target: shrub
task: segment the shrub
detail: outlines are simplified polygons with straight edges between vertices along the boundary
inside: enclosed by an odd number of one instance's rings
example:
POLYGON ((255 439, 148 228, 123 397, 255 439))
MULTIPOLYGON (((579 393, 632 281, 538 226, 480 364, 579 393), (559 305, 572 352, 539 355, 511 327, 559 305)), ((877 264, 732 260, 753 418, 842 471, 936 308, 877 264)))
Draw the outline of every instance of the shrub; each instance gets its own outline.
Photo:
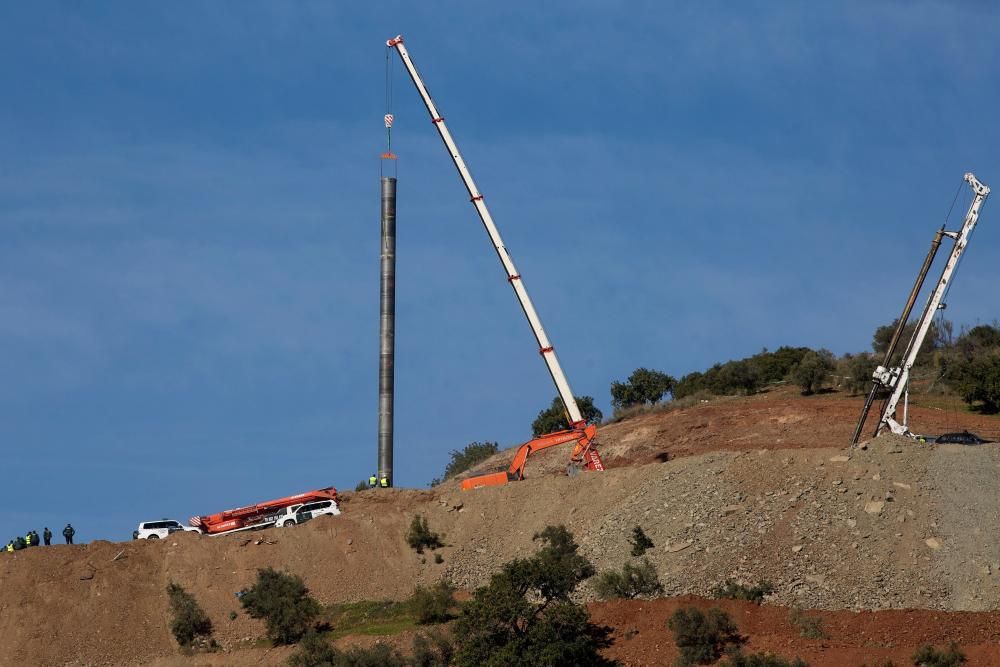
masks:
POLYGON ((755 366, 747 360, 733 361, 723 365, 718 372, 717 382, 720 388, 726 389, 722 393, 751 395, 757 392, 761 383, 759 374, 755 366))
POLYGON ((805 355, 812 351, 808 348, 782 347, 773 352, 763 351, 751 357, 715 365, 703 372, 694 372, 684 376, 676 383, 672 391, 674 399, 686 398, 702 393, 720 395, 753 394, 763 385, 784 380, 795 366, 800 363, 805 355))
MULTIPOLYGON (((893 334, 899 321, 898 317, 892 323, 878 327, 873 335, 872 346, 874 352, 881 357, 887 350, 893 334)), ((936 322, 933 320, 918 354, 918 359, 926 359, 928 354, 940 344, 940 337, 936 322)), ((907 344, 916 329, 917 321, 912 321, 905 326, 893 356, 892 365, 898 365, 907 344)))
POLYGON ((912 660, 915 667, 955 667, 966 662, 967 658, 960 650, 957 644, 952 643, 947 650, 940 650, 930 645, 926 645, 922 647, 912 656, 912 660))
POLYGON ((366 490, 370 488, 367 481, 359 481, 356 485, 354 489, 355 492, 358 492, 366 490))
POLYGON ((808 667, 808 663, 797 657, 791 661, 774 655, 761 652, 753 654, 744 654, 739 648, 729 654, 720 664, 720 667, 808 667))
POLYGON ((809 639, 826 639, 828 637, 823 628, 822 620, 821 616, 807 615, 802 610, 794 609, 789 613, 789 620, 791 624, 797 628, 801 637, 809 639))
POLYGON ((981 402, 981 412, 989 414, 1000 412, 1000 353, 995 352, 988 355, 965 360, 954 360, 948 359, 943 361, 944 377, 948 385, 968 403, 981 402))
POLYGON ((436 564, 440 564, 444 562, 443 556, 439 553, 435 553, 434 557, 434 561, 436 564))
POLYGON ((703 613, 695 607, 677 609, 668 621, 668 626, 672 632, 680 654, 677 664, 683 667, 699 664, 709 664, 717 660, 728 645, 738 646, 741 642, 736 626, 725 612, 717 608, 709 609, 707 613, 703 613))
POLYGON ((872 355, 865 353, 858 354, 845 354, 837 364, 837 372, 841 377, 841 386, 852 395, 866 392, 872 386, 872 376, 879 362, 872 355))
POLYGON ((766 348, 759 353, 749 358, 749 362, 756 370, 759 380, 763 384, 778 382, 784 380, 792 368, 799 363, 804 355, 811 351, 809 347, 793 347, 783 346, 772 352, 767 351, 766 348))
POLYGON ((646 535, 641 527, 637 525, 633 528, 632 535, 629 541, 632 546, 631 555, 636 557, 644 555, 647 550, 655 546, 651 539, 646 535))
POLYGON ((470 469, 489 458, 498 452, 498 444, 494 442, 472 442, 461 450, 451 450, 450 455, 451 459, 445 469, 443 478, 434 480, 433 485, 449 479, 470 469))
POLYGON ((186 648, 192 646, 198 638, 206 639, 210 638, 213 630, 211 621, 192 595, 176 583, 170 582, 166 589, 169 599, 169 604, 171 615, 170 629, 179 645, 186 648))
POLYGON ((801 360, 790 372, 790 379, 800 386, 805 394, 812 394, 824 384, 827 378, 835 369, 832 353, 826 350, 819 350, 818 352, 812 351, 803 356, 801 360))
POLYGON ((298 650, 289 657, 288 661, 289 667, 333 667, 338 664, 339 653, 333 646, 320 635, 313 630, 304 635, 299 645, 298 650))
POLYGON ((447 667, 453 663, 455 648, 452 642, 442 633, 433 631, 425 635, 421 633, 414 638, 410 663, 414 667, 447 667))
POLYGON ((455 604, 453 597, 455 589, 448 581, 442 580, 430 587, 417 586, 411 599, 418 624, 442 623, 452 619, 450 611, 455 604))
POLYGON ((433 550, 442 547, 443 543, 438 534, 430 530, 426 518, 416 514, 412 520, 406 538, 407 544, 419 554, 423 553, 425 548, 433 550))
POLYGON ((672 393, 675 400, 685 398, 701 392, 709 393, 704 377, 704 374, 696 371, 683 376, 678 381, 675 385, 672 393))
POLYGON ((612 405, 617 411, 637 405, 654 404, 660 401, 664 395, 671 391, 676 381, 673 377, 659 371, 650 370, 645 368, 637 368, 629 377, 626 383, 613 382, 610 389, 612 400, 612 405))
POLYGON ((301 638, 309 628, 310 623, 317 617, 321 609, 319 603, 309 595, 309 591, 299 577, 286 573, 277 571, 270 567, 258 570, 257 582, 247 590, 241 600, 241 604, 251 617, 265 619, 269 638, 276 643, 283 644, 293 643, 301 638))
POLYGON ((711 592, 712 596, 717 599, 728 599, 745 600, 760 604, 766 596, 774 592, 774 586, 766 581, 760 581, 756 586, 747 586, 728 579, 722 584, 716 585, 711 592))
POLYGON ((309 632, 303 638, 298 650, 289 657, 288 664, 292 667, 406 667, 407 663, 399 653, 385 644, 377 644, 369 648, 356 647, 343 651, 336 649, 318 633, 309 632))
POLYGON ((644 558, 641 564, 625 563, 621 571, 611 570, 601 573, 597 579, 594 586, 597 593, 602 599, 631 599, 639 597, 654 597, 663 594, 664 590, 654 567, 650 561, 644 558))
MULTIPOLYGON (((545 434, 568 429, 570 425, 567 419, 564 406, 560 398, 556 396, 549 408, 541 410, 532 424, 533 437, 538 437, 545 434)), ((603 414, 594 404, 594 399, 589 396, 579 396, 575 398, 583 419, 589 424, 596 424, 602 422, 603 414)))
POLYGON ((600 641, 585 608, 569 599, 581 582, 593 575, 592 565, 581 555, 571 533, 562 526, 550 526, 534 537, 544 544, 534 556, 509 562, 491 579, 489 584, 476 590, 456 624, 456 664, 462 667, 528 667, 534 665, 593 665, 606 664, 598 652, 600 641))
POLYGON ((994 323, 994 325, 979 325, 967 331, 963 331, 954 346, 957 352, 966 358, 970 358, 977 355, 1000 347, 1000 325, 994 323))

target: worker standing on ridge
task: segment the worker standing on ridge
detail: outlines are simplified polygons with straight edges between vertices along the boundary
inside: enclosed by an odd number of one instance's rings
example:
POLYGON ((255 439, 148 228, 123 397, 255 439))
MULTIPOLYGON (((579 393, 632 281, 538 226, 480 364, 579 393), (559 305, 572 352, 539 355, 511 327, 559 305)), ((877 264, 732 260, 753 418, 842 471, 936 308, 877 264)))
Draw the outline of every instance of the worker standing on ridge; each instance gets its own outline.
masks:
POLYGON ((384 489, 389 487, 389 482, 388 478, 386 474, 382 474, 380 481, 380 487, 384 489))
POLYGON ((6 547, 6 551, 10 553, 14 553, 14 544, 13 540, 11 540, 6 547))
POLYGON ((377 477, 375 473, 373 473, 369 478, 369 488, 373 489, 377 487, 377 481, 378 483, 377 477))
POLYGON ((62 532, 63 535, 67 544, 72 545, 73 543, 73 538, 75 534, 75 530, 72 525, 68 523, 62 532))
POLYGON ((48 527, 45 527, 43 533, 44 545, 49 546, 51 543, 52 534, 48 527))
POLYGON ((26 545, 30 547, 31 546, 33 545, 33 534, 32 536, 33 531, 28 531, 25 536, 25 541, 26 545))

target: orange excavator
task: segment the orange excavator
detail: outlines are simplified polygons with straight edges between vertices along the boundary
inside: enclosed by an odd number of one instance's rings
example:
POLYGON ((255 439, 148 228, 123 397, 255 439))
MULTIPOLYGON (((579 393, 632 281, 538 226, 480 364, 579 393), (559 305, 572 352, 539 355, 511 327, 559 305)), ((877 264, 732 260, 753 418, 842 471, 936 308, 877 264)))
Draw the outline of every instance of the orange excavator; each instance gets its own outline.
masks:
POLYGON ((503 471, 469 478, 461 482, 462 491, 481 487, 503 485, 510 481, 518 481, 523 479, 528 456, 541 450, 575 441, 568 470, 572 475, 582 467, 589 470, 604 471, 603 463, 597 451, 593 446, 597 430, 596 425, 587 425, 579 429, 573 429, 547 434, 523 444, 517 451, 507 471, 503 471))
POLYGON ((572 442, 576 442, 570 458, 570 474, 582 468, 597 471, 605 470, 594 444, 597 426, 587 424, 580 411, 554 350, 546 335, 539 317, 528 295, 523 281, 510 256, 481 194, 475 183, 443 118, 438 111, 412 61, 400 35, 387 41, 387 48, 395 49, 419 93, 442 140, 468 192, 469 196, 492 243, 512 288, 535 336, 539 352, 544 360, 564 407, 570 429, 541 436, 521 445, 507 471, 470 478, 462 482, 461 489, 466 490, 486 486, 496 486, 523 479, 527 458, 534 452, 572 442))

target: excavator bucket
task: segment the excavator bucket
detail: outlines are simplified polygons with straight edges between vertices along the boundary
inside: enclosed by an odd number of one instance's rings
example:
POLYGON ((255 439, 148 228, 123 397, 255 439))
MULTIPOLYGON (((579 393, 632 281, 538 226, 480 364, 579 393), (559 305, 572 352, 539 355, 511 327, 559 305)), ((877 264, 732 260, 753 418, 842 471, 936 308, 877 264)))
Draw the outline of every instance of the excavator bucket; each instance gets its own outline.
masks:
POLYGON ((596 449, 590 448, 584 453, 584 467, 589 470, 598 471, 604 471, 605 469, 602 459, 596 449))
POLYGON ((482 487, 493 486, 499 486, 507 484, 509 480, 507 472, 498 472, 469 478, 462 481, 460 486, 463 491, 482 487))

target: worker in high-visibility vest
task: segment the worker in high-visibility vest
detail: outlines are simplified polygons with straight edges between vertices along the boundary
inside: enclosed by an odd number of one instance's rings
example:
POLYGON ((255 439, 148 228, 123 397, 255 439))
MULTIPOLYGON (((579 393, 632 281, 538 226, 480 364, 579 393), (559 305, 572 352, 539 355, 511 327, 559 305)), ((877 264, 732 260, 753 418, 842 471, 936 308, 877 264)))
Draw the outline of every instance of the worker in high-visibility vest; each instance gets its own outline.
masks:
POLYGON ((29 531, 25 536, 25 540, 26 546, 32 546, 32 539, 33 541, 32 531, 29 531))
POLYGON ((374 473, 370 476, 369 481, 369 488, 373 488, 372 489, 376 488, 378 479, 374 473))
POLYGON ((13 540, 11 540, 6 547, 6 551, 10 553, 14 553, 14 544, 13 540))
POLYGON ((389 481, 386 475, 384 473, 381 477, 380 482, 380 487, 383 488, 388 488, 389 486, 389 481))

